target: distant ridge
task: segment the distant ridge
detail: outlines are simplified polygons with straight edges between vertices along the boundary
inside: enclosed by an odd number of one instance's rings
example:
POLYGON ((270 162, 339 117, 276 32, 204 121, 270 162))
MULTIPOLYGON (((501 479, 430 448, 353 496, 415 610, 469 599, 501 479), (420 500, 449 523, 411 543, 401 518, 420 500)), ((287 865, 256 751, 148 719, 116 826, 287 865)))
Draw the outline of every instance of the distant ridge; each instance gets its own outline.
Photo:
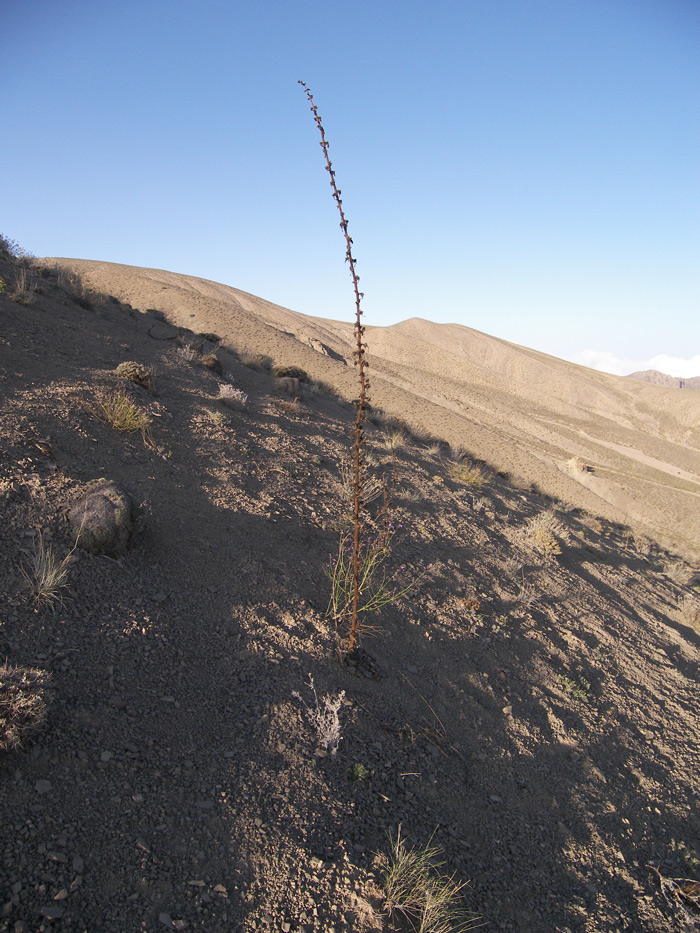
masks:
POLYGON ((685 379, 671 376, 656 370, 634 372, 625 378, 635 379, 652 384, 675 388, 700 390, 700 376, 685 379))

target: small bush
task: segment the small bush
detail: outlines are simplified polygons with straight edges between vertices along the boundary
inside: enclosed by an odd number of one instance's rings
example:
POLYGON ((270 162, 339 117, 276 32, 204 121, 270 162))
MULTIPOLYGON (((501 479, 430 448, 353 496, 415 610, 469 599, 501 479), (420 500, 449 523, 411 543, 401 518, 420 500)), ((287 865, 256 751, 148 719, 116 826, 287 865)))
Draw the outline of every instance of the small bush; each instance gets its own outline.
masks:
POLYGON ((117 430, 128 433, 139 431, 144 435, 144 439, 148 438, 150 430, 150 420, 147 414, 134 403, 124 391, 116 391, 109 394, 102 395, 96 402, 95 411, 100 420, 109 424, 117 430))
POLYGON ((49 678, 47 673, 35 669, 16 667, 0 662, 0 752, 5 752, 20 745, 24 738, 39 727, 45 718, 47 706, 45 688, 49 678))
POLYGON ((248 398, 247 394, 241 390, 229 384, 219 384, 219 389, 218 400, 227 407, 234 410, 243 410, 247 407, 248 398))
POLYGON ((347 773, 349 781, 355 782, 363 780, 369 777, 370 772, 364 764, 360 763, 354 763, 348 771, 347 773))
POLYGON ((153 370, 133 361, 125 361, 117 366, 115 371, 118 376, 135 383, 147 389, 152 389, 154 384, 153 379, 153 370))
POLYGON ((279 378, 286 377, 298 379, 300 382, 309 383, 310 379, 306 371, 299 367, 293 366, 274 366, 272 369, 272 376, 279 378))
POLYGON ((550 558, 561 553, 560 541, 567 541, 568 533, 563 525, 554 512, 551 509, 540 513, 530 519, 522 532, 522 544, 528 550, 533 551, 546 558, 550 558))

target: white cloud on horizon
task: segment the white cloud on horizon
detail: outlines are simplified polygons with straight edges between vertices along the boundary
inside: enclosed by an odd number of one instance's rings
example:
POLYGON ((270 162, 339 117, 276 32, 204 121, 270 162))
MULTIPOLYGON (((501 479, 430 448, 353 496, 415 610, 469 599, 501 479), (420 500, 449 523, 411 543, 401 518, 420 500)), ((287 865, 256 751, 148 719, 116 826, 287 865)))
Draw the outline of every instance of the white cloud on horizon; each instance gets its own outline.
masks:
POLYGON ((637 371, 656 370, 673 377, 686 378, 700 376, 700 353, 686 359, 665 354, 659 354, 649 359, 641 360, 615 356, 612 352, 587 349, 570 357, 571 361, 583 366, 616 375, 625 376, 637 371))

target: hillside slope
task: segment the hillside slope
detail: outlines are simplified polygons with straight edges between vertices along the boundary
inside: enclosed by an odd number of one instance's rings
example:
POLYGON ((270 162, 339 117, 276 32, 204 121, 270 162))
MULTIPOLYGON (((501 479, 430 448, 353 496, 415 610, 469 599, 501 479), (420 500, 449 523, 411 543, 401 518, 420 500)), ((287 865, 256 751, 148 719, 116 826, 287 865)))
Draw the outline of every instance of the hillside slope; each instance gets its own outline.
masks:
MULTIPOLYGON (((0 259, 0 277, 10 285, 0 297, 0 654, 12 665, 50 674, 47 721, 22 747, 0 753, 0 933, 49 930, 131 933, 177 929, 215 933, 397 931, 381 891, 383 863, 399 828, 412 847, 435 843, 458 881, 470 881, 463 904, 495 930, 543 933, 681 932, 688 906, 659 878, 700 878, 699 752, 700 598, 689 567, 627 529, 492 476, 484 486, 467 485, 445 449, 409 439, 397 444, 396 540, 391 562, 417 584, 409 594, 372 620, 377 628, 349 664, 338 663, 334 631, 326 616, 329 587, 325 569, 348 510, 340 474, 352 409, 311 388, 295 405, 265 372, 255 372, 223 348, 216 352, 226 378, 249 397, 241 411, 225 408, 217 399, 221 380, 190 347, 204 339, 116 299, 87 294, 57 271, 29 272, 39 290, 13 288, 17 266, 0 259), (121 556, 94 556, 75 546, 65 512, 93 481, 105 477, 131 489, 146 524, 121 556), (50 550, 69 561, 68 587, 52 610, 27 583, 32 555, 50 550), (323 750, 304 706, 315 706, 309 675, 320 698, 344 696, 338 754, 323 750), (151 420, 148 432, 121 433, 99 418, 100 404, 122 391, 151 420), (114 369, 129 360, 152 370, 150 389, 120 377, 114 369)), ((296 363, 318 358, 319 371, 343 365, 266 325, 248 311, 239 311, 240 335, 252 352, 297 352, 296 363)), ((390 469, 390 445, 381 426, 367 428, 374 470, 390 469)), ((320 324, 330 349, 343 347, 340 325, 320 324)), ((185 292, 194 307, 199 284, 185 292)))
MULTIPOLYGON (((466 450, 522 483, 532 483, 561 500, 630 524, 689 555, 700 557, 700 396, 600 373, 500 340, 459 325, 440 325, 414 318, 388 328, 367 327, 373 404, 466 450)), ((164 311, 173 322, 200 331, 217 332, 232 349, 266 354, 277 363, 299 365, 318 378, 334 384, 347 399, 355 395, 351 324, 307 317, 224 285, 173 273, 92 261, 64 260, 96 286, 144 311, 152 307, 164 311)))

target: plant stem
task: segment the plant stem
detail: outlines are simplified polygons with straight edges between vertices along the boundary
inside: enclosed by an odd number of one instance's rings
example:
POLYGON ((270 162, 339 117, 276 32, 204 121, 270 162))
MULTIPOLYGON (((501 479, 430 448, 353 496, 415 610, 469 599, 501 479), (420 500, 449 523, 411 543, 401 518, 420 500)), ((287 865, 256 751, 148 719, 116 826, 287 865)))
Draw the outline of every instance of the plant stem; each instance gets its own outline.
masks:
POLYGON ((355 296, 356 316, 354 329, 356 348, 353 354, 355 364, 358 368, 360 387, 360 393, 357 402, 352 451, 353 509, 354 542, 353 555, 353 585, 352 608, 347 650, 350 654, 356 645, 360 591, 360 557, 362 500, 361 489, 364 471, 364 420, 368 396, 369 382, 366 372, 367 363, 365 357, 366 344, 363 340, 365 329, 361 321, 361 299, 364 295, 360 291, 355 259, 352 253, 352 240, 349 234, 347 221, 342 206, 341 193, 336 184, 335 173, 328 152, 329 148, 321 118, 310 90, 301 79, 299 83, 305 91, 321 137, 321 142, 334 199, 341 217, 340 225, 346 241, 346 259, 350 268, 355 296))

